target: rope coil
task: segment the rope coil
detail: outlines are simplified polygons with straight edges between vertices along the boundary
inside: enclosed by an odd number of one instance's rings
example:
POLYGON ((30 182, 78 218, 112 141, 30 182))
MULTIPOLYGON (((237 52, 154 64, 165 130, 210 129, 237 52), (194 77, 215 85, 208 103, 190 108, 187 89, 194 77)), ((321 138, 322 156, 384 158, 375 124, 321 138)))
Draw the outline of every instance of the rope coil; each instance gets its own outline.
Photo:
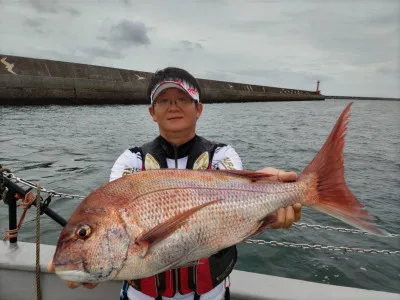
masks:
MULTIPOLYGON (((18 199, 22 199, 22 203, 18 204, 17 205, 17 206, 21 206, 23 207, 23 211, 22 213, 16 229, 14 229, 8 230, 8 233, 3 237, 3 241, 16 237, 17 237, 18 233, 18 232, 22 226, 22 224, 26 215, 27 211, 31 206, 36 199, 36 198, 32 193, 28 192, 23 199, 18 193, 14 196, 18 199)), ((40 209, 40 204, 39 207, 40 209)))

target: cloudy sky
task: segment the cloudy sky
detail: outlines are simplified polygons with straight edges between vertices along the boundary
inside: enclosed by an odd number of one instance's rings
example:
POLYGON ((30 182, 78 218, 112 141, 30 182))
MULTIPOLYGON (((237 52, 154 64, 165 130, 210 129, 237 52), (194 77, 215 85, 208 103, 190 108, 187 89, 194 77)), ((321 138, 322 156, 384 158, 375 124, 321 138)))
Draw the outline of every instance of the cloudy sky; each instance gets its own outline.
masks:
POLYGON ((316 81, 320 79, 322 94, 329 95, 400 97, 400 0, 283 0, 277 1, 223 0, 174 1, 136 0, 0 0, 0 54, 34 57, 83 63, 152 72, 166 66, 177 66, 185 68, 197 77, 299 89, 315 90, 316 81))

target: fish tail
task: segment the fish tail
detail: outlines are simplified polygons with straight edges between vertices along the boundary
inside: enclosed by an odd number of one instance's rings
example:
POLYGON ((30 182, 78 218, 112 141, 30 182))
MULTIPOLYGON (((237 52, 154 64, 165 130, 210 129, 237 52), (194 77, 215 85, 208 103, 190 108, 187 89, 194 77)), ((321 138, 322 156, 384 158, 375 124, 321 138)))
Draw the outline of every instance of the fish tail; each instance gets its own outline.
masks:
POLYGON ((323 146, 315 157, 303 171, 299 177, 299 181, 303 181, 307 186, 307 188, 303 204, 311 207, 324 213, 341 220, 346 223, 369 233, 380 236, 388 236, 388 233, 376 227, 368 221, 371 217, 347 186, 344 177, 344 168, 343 157, 344 139, 348 123, 350 108, 352 104, 351 102, 343 111, 323 146))

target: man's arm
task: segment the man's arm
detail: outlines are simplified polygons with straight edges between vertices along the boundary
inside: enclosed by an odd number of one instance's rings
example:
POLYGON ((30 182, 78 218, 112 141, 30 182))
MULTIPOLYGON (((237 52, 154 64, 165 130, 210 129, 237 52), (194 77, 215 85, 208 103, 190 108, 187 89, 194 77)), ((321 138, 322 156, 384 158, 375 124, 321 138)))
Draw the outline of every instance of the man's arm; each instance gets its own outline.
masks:
POLYGON ((212 164, 212 168, 214 169, 227 170, 242 170, 243 168, 242 162, 241 159, 237 153, 234 148, 229 145, 226 146, 218 147, 215 151, 213 158, 212 164))
POLYGON ((142 162, 141 157, 139 153, 133 150, 125 150, 117 159, 114 164, 111 170, 109 181, 112 181, 117 179, 123 176, 131 174, 137 172, 141 170, 142 162))

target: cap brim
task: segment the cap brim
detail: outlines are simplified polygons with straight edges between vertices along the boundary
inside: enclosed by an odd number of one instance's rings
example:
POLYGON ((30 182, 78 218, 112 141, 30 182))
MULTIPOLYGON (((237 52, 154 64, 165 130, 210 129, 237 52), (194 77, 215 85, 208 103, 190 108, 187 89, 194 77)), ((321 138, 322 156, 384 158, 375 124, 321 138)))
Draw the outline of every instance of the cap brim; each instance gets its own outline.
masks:
POLYGON ((187 90, 180 85, 172 82, 168 82, 161 85, 155 90, 152 98, 152 102, 156 99, 159 94, 166 89, 171 88, 177 88, 183 91, 187 94, 192 98, 190 94, 189 94, 187 90))
POLYGON ((187 82, 183 81, 175 81, 177 82, 170 80, 172 81, 164 81, 162 82, 157 86, 155 88, 151 93, 151 103, 153 103, 156 98, 160 93, 166 89, 171 88, 177 88, 185 92, 194 100, 198 102, 200 102, 199 91, 189 85, 187 82))

